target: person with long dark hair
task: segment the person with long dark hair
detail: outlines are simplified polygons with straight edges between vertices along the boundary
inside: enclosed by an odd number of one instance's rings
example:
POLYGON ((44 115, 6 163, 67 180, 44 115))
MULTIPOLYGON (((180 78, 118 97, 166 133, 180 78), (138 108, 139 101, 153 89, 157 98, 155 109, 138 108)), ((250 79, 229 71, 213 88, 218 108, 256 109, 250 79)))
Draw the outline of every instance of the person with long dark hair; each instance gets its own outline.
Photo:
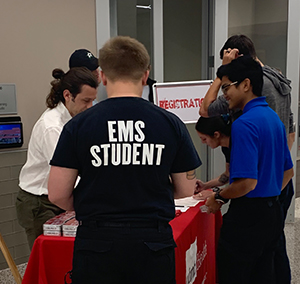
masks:
POLYGON ((209 181, 205 182, 197 179, 197 188, 195 192, 194 198, 204 200, 212 194, 212 191, 207 189, 212 189, 216 187, 223 186, 228 183, 229 179, 229 173, 230 153, 229 149, 231 128, 231 118, 228 113, 227 115, 222 115, 210 117, 200 117, 197 122, 195 127, 198 135, 201 140, 201 142, 207 145, 211 148, 214 149, 220 146, 225 157, 226 163, 226 167, 224 172, 219 176, 209 181))

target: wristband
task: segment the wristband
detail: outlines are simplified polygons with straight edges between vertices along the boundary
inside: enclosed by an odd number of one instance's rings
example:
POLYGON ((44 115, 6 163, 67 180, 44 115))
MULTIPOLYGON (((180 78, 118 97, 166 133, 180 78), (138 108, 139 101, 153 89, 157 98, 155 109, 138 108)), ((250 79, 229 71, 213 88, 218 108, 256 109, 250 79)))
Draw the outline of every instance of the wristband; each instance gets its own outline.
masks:
POLYGON ((220 195, 220 191, 219 191, 217 192, 216 192, 214 197, 217 202, 221 202, 221 203, 225 204, 230 200, 223 197, 220 195))
POLYGON ((220 192, 222 190, 218 187, 213 187, 212 190, 214 192, 220 192))

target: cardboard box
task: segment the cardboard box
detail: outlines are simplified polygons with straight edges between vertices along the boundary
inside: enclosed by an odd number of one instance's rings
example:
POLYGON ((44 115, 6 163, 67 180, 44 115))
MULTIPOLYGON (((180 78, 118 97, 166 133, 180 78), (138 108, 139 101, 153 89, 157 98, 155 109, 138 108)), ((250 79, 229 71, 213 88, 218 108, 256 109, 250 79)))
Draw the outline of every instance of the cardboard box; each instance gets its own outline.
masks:
POLYGON ((61 236, 61 230, 44 230, 43 233, 45 236, 61 236))
POLYGON ((62 228, 63 232, 63 236, 68 237, 75 237, 76 235, 77 228, 79 224, 75 217, 69 220, 64 224, 63 224, 62 228))
POLYGON ((43 227, 44 235, 62 236, 62 228, 63 224, 64 224, 71 219, 75 219, 75 211, 67 211, 65 212, 60 214, 48 220, 48 221, 43 224, 43 227), (60 234, 57 233, 59 232, 60 234))

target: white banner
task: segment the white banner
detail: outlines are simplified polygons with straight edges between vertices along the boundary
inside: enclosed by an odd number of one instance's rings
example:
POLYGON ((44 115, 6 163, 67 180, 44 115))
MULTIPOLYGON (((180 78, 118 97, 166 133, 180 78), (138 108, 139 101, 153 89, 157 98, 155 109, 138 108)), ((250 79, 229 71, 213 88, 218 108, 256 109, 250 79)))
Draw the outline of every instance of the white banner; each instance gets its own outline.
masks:
POLYGON ((199 117, 199 109, 203 99, 213 81, 208 80, 203 81, 192 81, 184 82, 162 83, 157 83, 153 85, 154 103, 160 107, 165 109, 177 115, 183 122, 188 123, 193 123, 197 121, 199 117))
POLYGON ((186 252, 186 284, 193 284, 197 276, 197 237, 194 242, 195 243, 192 243, 190 247, 186 252))

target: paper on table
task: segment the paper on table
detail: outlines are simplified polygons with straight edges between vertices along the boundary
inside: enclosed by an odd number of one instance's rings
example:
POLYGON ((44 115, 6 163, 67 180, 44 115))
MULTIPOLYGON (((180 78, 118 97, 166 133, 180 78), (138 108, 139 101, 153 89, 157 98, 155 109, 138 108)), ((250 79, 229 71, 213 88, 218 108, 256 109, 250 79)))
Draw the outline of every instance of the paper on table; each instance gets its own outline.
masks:
POLYGON ((175 206, 186 206, 191 207, 196 205, 202 200, 197 200, 192 197, 194 196, 189 196, 191 197, 182 198, 173 200, 175 201, 175 206))
POLYGON ((185 212, 191 207, 187 206, 183 206, 182 205, 178 206, 175 206, 176 211, 177 210, 180 210, 181 212, 185 212))

